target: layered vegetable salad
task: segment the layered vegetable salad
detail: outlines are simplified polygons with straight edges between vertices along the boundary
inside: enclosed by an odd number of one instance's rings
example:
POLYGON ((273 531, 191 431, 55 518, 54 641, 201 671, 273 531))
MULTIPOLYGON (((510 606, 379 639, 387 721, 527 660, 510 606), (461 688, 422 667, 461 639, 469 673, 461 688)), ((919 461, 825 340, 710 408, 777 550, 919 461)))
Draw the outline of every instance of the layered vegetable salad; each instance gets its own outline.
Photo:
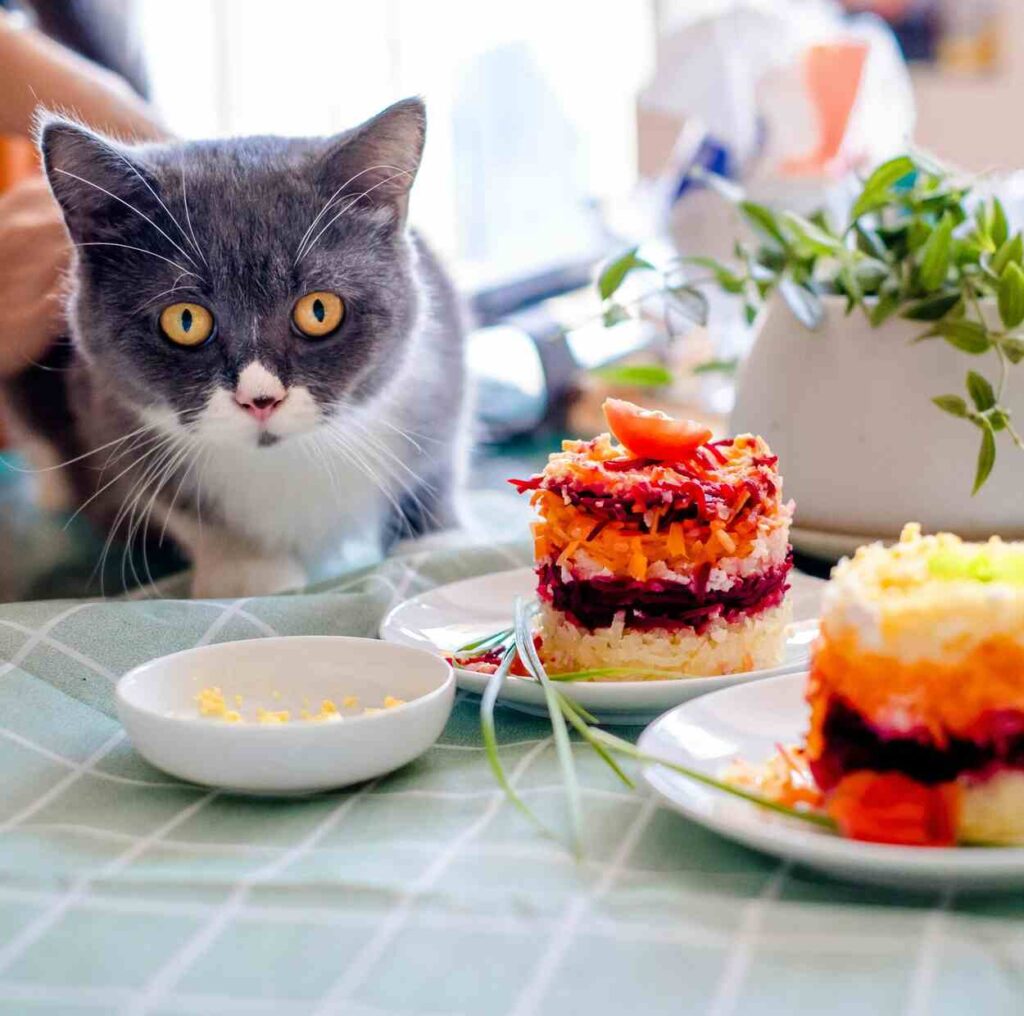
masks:
POLYGON ((1024 543, 965 543, 953 535, 922 536, 918 525, 908 525, 897 546, 866 546, 836 568, 825 596, 821 638, 814 653, 807 694, 812 713, 805 755, 812 777, 827 799, 840 799, 848 832, 861 838, 910 843, 1024 843, 1024 543))
POLYGON ((543 662, 553 672, 609 668, 620 679, 624 670, 636 669, 636 677, 724 674, 776 665, 782 658, 789 607, 786 596, 792 559, 788 535, 793 506, 784 502, 777 460, 761 437, 746 435, 711 441, 711 432, 692 421, 674 420, 618 400, 607 400, 604 410, 611 432, 587 441, 566 441, 538 476, 512 481, 520 492, 529 492, 538 517, 533 526, 538 595, 541 603, 540 651, 543 662))

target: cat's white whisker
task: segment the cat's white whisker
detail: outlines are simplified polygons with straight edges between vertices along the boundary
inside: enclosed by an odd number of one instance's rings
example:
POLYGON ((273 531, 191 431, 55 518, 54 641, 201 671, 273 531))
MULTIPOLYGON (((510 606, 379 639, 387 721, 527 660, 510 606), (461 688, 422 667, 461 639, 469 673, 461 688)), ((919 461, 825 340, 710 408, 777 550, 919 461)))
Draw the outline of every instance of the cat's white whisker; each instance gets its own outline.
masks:
POLYGON ((112 449, 98 471, 98 482, 109 467, 123 458, 149 444, 159 440, 162 436, 159 431, 154 430, 148 434, 138 436, 126 447, 118 450, 112 449))
POLYGON ((402 512, 401 505, 391 488, 376 472, 371 465, 347 440, 345 436, 327 429, 324 434, 335 441, 338 452, 370 479, 401 518, 402 512))
POLYGON ((404 430, 382 416, 378 421, 391 430, 398 436, 406 441, 422 454, 426 454, 425 448, 418 442, 421 440, 435 443, 439 443, 436 438, 431 438, 427 436, 404 430))
POLYGON ((297 264, 303 253, 303 247, 313 230, 326 212, 331 208, 335 201, 349 185, 361 176, 369 172, 380 169, 395 170, 400 173, 404 171, 399 167, 387 164, 380 164, 367 167, 349 177, 330 197, 307 228, 300 240, 293 265, 297 264))
MULTIPOLYGON (((142 183, 165 212, 186 242, 190 242, 179 222, 147 180, 139 171, 137 167, 121 153, 114 150, 119 157, 142 183)), ((196 245, 196 252, 206 264, 202 251, 196 245)))
POLYGON ((160 447, 158 443, 143 453, 112 479, 93 492, 91 496, 84 501, 67 520, 64 528, 66 529, 82 511, 106 490, 134 468, 160 447))
POLYGON ((430 485, 406 463, 399 457, 364 424, 356 415, 352 414, 345 418, 345 426, 354 426, 369 449, 377 452, 378 456, 386 456, 411 477, 412 481, 418 486, 430 490, 430 485))
MULTIPOLYGON (((177 243, 158 225, 152 219, 129 202, 103 187, 68 170, 56 168, 54 172, 70 177, 103 193, 128 208, 152 226, 156 230, 195 267, 199 266, 187 251, 177 243)), ((157 196, 157 200, 167 212, 167 209, 157 196)), ((146 182, 135 169, 131 167, 142 180, 146 182)), ((177 224, 172 215, 172 220, 177 224)))
POLYGON ((339 504, 343 501, 334 470, 330 466, 330 460, 325 455, 319 443, 319 435, 314 431, 302 437, 298 443, 309 459, 320 467, 327 476, 333 493, 339 504))
MULTIPOLYGON (((105 596, 105 568, 108 557, 125 511, 126 504, 140 480, 136 480, 134 484, 123 497, 117 513, 108 531, 101 553, 93 570, 92 577, 100 576, 101 594, 105 596)), ((171 438, 161 433, 159 441, 137 457, 127 468, 94 493, 90 499, 78 508, 78 512, 82 511, 86 505, 97 497, 110 486, 133 469, 140 466, 152 456, 158 454, 171 438)))
POLYGON ((133 489, 136 492, 129 502, 130 508, 125 514, 127 521, 126 532, 122 548, 120 575, 122 588, 126 593, 129 588, 126 570, 130 567, 136 585, 141 587, 144 583, 135 566, 133 552, 135 534, 134 525, 138 505, 149 487, 151 479, 158 474, 162 464, 172 452, 166 449, 149 467, 133 489))
POLYGON ((140 427, 135 430, 105 443, 75 457, 54 465, 32 469, 23 469, 0 455, 0 461, 6 466, 16 472, 28 474, 46 473, 60 469, 85 459, 109 447, 119 444, 151 428, 148 424, 140 427))
MULTIPOLYGON (((375 463, 387 471, 388 475, 399 483, 404 491, 410 492, 409 486, 399 477, 395 476, 390 460, 404 471, 416 486, 430 489, 428 484, 410 467, 392 452, 353 412, 344 418, 344 426, 346 431, 354 429, 365 450, 375 463)), ((348 438, 340 423, 335 425, 334 433, 344 439, 348 438)))
POLYGON ((359 201, 366 197, 379 187, 403 175, 412 175, 404 171, 400 172, 387 177, 356 196, 349 202, 321 228, 313 240, 309 242, 294 264, 298 264, 316 245, 327 230, 342 216, 359 201))
POLYGON ((199 255, 206 267, 209 268, 209 264, 196 239, 190 216, 188 204, 184 170, 183 164, 180 168, 181 178, 182 199, 186 221, 191 238, 193 247, 199 255))
POLYGON ((168 525, 172 517, 177 500, 193 469, 198 466, 202 458, 202 448, 193 440, 193 448, 194 454, 186 469, 183 471, 169 504, 164 514, 164 519, 158 541, 158 546, 162 546, 166 535, 168 525))
POLYGON ((117 247, 142 253, 155 257, 162 260, 178 269, 185 274, 193 276, 203 281, 203 277, 197 273, 185 268, 175 261, 147 249, 110 241, 88 241, 72 244, 76 247, 106 246, 117 247))
MULTIPOLYGON (((404 524, 407 530, 411 528, 406 513, 396 495, 396 491, 406 498, 431 522, 437 522, 436 514, 427 506, 419 495, 419 489, 430 493, 434 488, 401 462, 397 460, 412 476, 415 485, 411 485, 398 475, 387 461, 378 456, 372 457, 372 446, 364 439, 364 447, 360 452, 350 441, 344 432, 327 427, 324 433, 333 439, 341 452, 371 479, 393 508, 400 523, 404 524), (377 473, 377 468, 383 472, 383 477, 377 473)), ((347 418, 346 423, 355 422, 347 418)))
MULTIPOLYGON (((142 546, 143 564, 151 588, 155 591, 155 585, 148 559, 149 539, 149 528, 159 495, 167 483, 188 459, 192 449, 192 442, 187 436, 180 440, 178 448, 165 463, 152 483, 153 491, 144 509, 139 523, 136 528, 142 546)), ((135 539, 130 535, 130 540, 135 539)))
MULTIPOLYGON (((137 585, 144 585, 134 562, 134 544, 144 522, 167 475, 168 469, 173 467, 179 456, 186 439, 181 435, 170 435, 169 443, 155 461, 149 465, 133 489, 135 493, 130 500, 127 515, 126 535, 122 552, 121 578, 123 586, 127 592, 126 565, 130 567, 137 585), (143 501, 151 489, 153 493, 148 506, 139 513, 143 501)), ((145 532, 142 532, 142 548, 143 564, 150 588, 155 586, 148 560, 148 549, 145 532)))
POLYGON ((188 283, 181 285, 181 281, 184 276, 180 274, 171 287, 153 296, 137 307, 133 310, 132 314, 139 314, 161 298, 175 293, 179 291, 186 291, 192 289, 199 290, 198 286, 188 283))

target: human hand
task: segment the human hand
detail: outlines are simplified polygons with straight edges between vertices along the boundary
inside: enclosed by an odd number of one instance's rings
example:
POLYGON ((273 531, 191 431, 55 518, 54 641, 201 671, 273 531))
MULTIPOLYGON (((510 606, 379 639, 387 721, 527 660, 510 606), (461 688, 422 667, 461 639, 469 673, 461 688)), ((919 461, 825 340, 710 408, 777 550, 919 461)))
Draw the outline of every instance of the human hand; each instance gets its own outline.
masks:
POLYGON ((66 327, 61 280, 71 258, 71 245, 59 208, 42 176, 34 176, 20 182, 0 196, 0 378, 18 373, 40 358, 66 327))

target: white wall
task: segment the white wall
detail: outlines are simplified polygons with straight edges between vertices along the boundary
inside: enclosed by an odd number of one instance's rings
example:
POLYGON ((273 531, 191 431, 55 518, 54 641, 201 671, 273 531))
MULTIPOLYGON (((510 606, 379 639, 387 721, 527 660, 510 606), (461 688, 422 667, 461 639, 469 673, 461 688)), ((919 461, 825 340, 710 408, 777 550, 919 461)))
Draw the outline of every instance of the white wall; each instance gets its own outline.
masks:
POLYGON ((919 144, 954 164, 973 171, 1024 169, 1024 2, 1020 0, 1003 0, 1000 41, 1003 48, 999 69, 987 77, 959 76, 922 67, 913 72, 918 113, 916 137, 919 144))

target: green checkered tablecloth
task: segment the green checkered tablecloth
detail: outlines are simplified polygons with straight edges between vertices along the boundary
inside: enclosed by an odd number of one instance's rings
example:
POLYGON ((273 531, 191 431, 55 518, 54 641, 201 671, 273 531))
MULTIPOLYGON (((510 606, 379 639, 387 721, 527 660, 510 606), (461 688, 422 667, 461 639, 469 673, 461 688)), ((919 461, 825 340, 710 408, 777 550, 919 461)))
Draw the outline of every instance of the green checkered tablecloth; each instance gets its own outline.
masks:
MULTIPOLYGON (((920 897, 835 883, 736 846, 623 789, 581 744, 576 749, 586 806, 586 857, 579 862, 535 831, 497 792, 480 747, 476 701, 461 698, 440 744, 411 766, 385 779, 344 792, 300 800, 268 801, 225 796, 175 782, 139 760, 112 716, 112 687, 120 673, 148 658, 197 644, 281 633, 373 633, 389 604, 434 584, 523 562, 520 551, 474 550, 408 556, 302 595, 233 602, 49 602, 0 606, 0 1011, 18 1013, 342 1013, 356 1016, 636 1014, 1003 1013, 1024 1012, 1024 895, 920 897)), ((499 708, 504 755, 520 792, 553 823, 559 823, 563 803, 549 731, 541 721, 499 708)))

